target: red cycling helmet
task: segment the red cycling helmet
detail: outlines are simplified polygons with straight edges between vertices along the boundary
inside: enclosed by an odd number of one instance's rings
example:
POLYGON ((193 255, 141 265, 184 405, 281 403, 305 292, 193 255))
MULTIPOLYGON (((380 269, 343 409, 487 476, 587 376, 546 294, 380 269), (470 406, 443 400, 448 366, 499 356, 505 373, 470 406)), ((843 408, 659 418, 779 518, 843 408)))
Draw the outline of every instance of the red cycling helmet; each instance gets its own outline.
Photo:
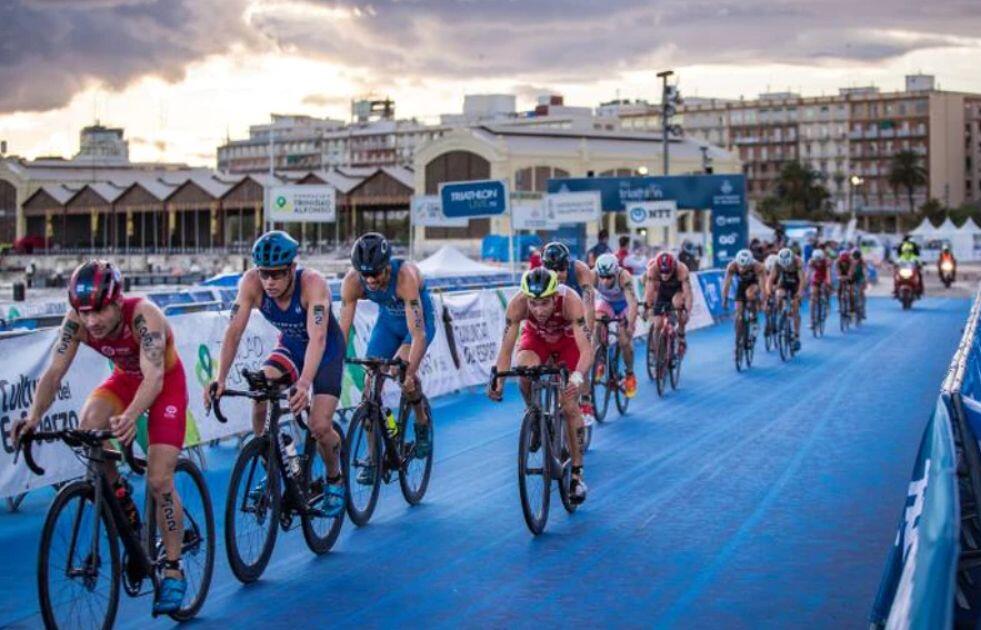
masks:
POLYGON ((658 254, 655 259, 654 263, 660 274, 667 275, 673 273, 677 267, 677 262, 674 256, 669 252, 665 251, 658 254))
POLYGON ((850 262, 851 258, 850 253, 846 250, 844 250, 839 253, 838 258, 838 262, 850 262))
POLYGON ((91 260, 79 266, 73 273, 68 285, 69 301, 72 307, 77 311, 97 311, 122 297, 122 278, 118 269, 109 262, 104 260, 91 260))

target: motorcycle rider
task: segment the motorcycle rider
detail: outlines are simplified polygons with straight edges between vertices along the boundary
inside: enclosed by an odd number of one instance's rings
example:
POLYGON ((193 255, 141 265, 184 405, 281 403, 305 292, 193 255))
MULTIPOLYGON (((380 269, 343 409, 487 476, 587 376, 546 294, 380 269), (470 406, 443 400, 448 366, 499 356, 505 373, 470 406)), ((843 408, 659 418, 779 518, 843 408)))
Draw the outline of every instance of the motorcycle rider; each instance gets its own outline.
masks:
POLYGON ((949 243, 944 243, 937 262, 938 268, 938 274, 942 280, 947 275, 949 275, 951 283, 956 281, 956 260, 951 250, 949 243), (944 266, 949 266, 949 272, 945 272, 944 266))

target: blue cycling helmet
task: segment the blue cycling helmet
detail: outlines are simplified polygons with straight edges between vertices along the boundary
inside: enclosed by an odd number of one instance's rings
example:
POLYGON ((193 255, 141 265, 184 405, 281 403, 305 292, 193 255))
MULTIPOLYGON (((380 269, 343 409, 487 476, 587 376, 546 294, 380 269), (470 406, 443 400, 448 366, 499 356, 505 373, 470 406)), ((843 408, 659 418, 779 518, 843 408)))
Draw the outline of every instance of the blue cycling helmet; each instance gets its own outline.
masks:
POLYGON ((252 256, 254 264, 258 267, 266 268, 287 266, 293 262, 297 254, 299 245, 297 241, 284 231, 274 230, 263 234, 255 243, 252 249, 252 256))

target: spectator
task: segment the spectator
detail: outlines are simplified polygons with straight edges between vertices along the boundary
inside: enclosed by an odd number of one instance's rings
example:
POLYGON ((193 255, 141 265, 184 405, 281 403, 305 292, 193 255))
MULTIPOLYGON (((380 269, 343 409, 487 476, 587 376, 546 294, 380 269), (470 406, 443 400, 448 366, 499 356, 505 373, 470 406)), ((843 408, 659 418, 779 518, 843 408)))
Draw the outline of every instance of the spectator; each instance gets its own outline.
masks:
POLYGON ((529 260, 529 268, 534 269, 542 265, 541 255, 538 249, 533 246, 528 247, 530 251, 529 260))
POLYGON ((624 261, 630 253, 629 247, 630 241, 630 236, 624 235, 618 238, 619 248, 615 254, 619 264, 622 268, 624 265, 624 261))
POLYGON ((590 248, 587 254, 587 265, 592 268, 595 264, 596 259, 602 254, 612 252, 608 244, 609 235, 607 229, 601 229, 598 234, 598 240, 597 244, 590 248))

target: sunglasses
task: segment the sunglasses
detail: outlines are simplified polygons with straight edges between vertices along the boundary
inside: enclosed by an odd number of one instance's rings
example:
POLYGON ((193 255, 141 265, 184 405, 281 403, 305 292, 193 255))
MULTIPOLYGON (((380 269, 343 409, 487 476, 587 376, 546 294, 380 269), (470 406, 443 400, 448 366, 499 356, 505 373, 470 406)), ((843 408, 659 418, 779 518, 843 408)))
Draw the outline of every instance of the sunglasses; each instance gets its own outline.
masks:
POLYGON ((278 280, 286 277, 289 272, 289 267, 285 268, 273 269, 264 269, 260 268, 258 272, 261 279, 266 280, 270 279, 274 280, 278 280))
POLYGON ((376 272, 359 272, 363 279, 375 279, 384 274, 384 270, 376 272))

